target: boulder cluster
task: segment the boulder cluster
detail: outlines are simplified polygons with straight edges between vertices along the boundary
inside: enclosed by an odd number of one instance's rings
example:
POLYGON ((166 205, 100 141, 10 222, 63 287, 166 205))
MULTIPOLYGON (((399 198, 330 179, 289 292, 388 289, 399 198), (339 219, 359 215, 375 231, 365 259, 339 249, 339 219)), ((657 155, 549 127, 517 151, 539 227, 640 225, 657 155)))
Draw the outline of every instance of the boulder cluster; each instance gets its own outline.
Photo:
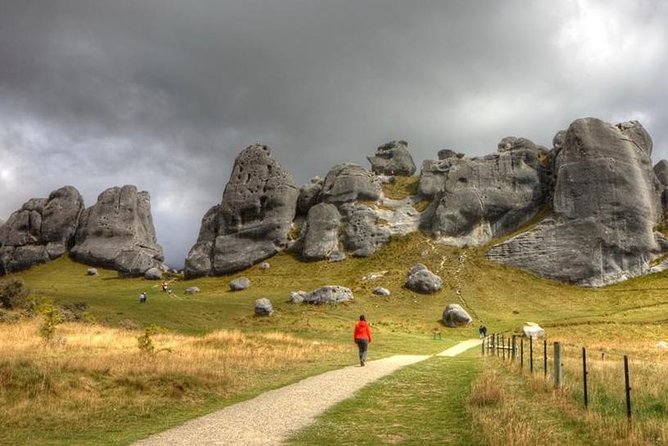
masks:
MULTIPOLYGON (((401 180, 417 172, 406 141, 397 140, 382 144, 369 159, 370 169, 351 163, 336 165, 323 178, 313 177, 308 184, 298 187, 289 172, 271 157, 271 150, 265 145, 251 145, 238 154, 220 203, 212 206, 202 219, 198 239, 187 255, 184 271, 186 278, 233 273, 264 262, 279 251, 290 250, 304 261, 341 261, 350 256, 369 257, 393 237, 421 230, 439 242, 456 246, 480 246, 509 233, 523 231, 487 250, 489 260, 527 270, 547 278, 587 286, 602 286, 659 270, 668 269, 668 261, 654 265, 668 250, 665 218, 668 201, 668 161, 651 164, 652 139, 638 121, 613 125, 594 118, 582 118, 554 136, 550 150, 522 137, 503 137, 493 154, 473 158, 449 149, 439 150, 436 159, 423 161, 418 178, 401 180), (384 190, 402 180, 418 186, 400 198, 384 190), (529 222, 538 223, 522 231, 529 222)), ((0 273, 14 271, 59 257, 69 251, 74 259, 89 264, 117 269, 121 274, 138 275, 161 265, 162 251, 155 238, 148 194, 130 186, 103 191, 95 205, 85 210, 80 194, 70 186, 56 190, 46 199, 31 199, 0 225, 0 273)), ((442 286, 419 267, 405 285, 419 292, 433 292, 442 286)))
MULTIPOLYGON (((161 266, 164 259, 161 246, 157 242, 150 210, 150 198, 148 192, 138 192, 135 186, 112 187, 100 194, 96 204, 88 208, 84 207, 83 199, 77 189, 71 186, 66 186, 52 192, 48 198, 34 198, 29 200, 0 227, 0 275, 21 270, 59 257, 69 252, 73 258, 85 264, 115 269, 122 275, 137 276, 142 275, 149 269, 161 266)), ((98 272, 91 269, 87 274, 94 275, 98 272)))

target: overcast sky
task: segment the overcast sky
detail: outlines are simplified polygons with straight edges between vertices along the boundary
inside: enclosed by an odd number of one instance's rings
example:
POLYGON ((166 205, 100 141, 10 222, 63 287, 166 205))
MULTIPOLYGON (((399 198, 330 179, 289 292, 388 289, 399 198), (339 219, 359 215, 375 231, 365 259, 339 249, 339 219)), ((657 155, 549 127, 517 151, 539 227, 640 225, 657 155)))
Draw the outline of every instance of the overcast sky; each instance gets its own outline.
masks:
POLYGON ((594 116, 614 123, 637 118, 648 130, 654 139, 653 161, 668 157, 668 1, 423 1, 357 0, 303 1, 91 0, 0 0, 0 218, 5 219, 31 197, 47 197, 50 191, 67 184, 77 187, 90 207, 105 188, 129 183, 150 192, 157 235, 171 265, 179 267, 195 240, 204 211, 220 202, 236 154, 256 141, 272 147, 273 156, 291 172, 299 185, 341 162, 355 162, 369 168, 366 158, 380 145, 394 139, 406 139, 416 163, 435 158, 438 149, 449 148, 472 155, 491 154, 504 136, 523 136, 550 148, 553 135, 579 117, 594 116))

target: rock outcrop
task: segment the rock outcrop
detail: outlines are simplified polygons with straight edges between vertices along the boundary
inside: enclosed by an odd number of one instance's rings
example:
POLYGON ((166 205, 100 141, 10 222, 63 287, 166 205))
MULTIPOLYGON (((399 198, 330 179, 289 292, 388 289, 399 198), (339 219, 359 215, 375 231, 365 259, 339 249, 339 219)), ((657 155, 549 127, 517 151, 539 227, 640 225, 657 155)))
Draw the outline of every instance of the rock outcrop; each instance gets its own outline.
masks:
POLYGON ((302 291, 291 294, 291 300, 293 303, 324 304, 336 304, 353 300, 354 298, 352 291, 348 288, 335 285, 328 285, 319 288, 307 293, 302 291))
POLYGON ((71 247, 73 243, 79 217, 84 207, 82 198, 78 190, 71 186, 66 186, 51 192, 48 198, 34 198, 24 203, 21 209, 13 213, 5 223, 0 228, 0 274, 21 270, 36 264, 43 263, 61 256, 71 247))
POLYGON ((382 175, 405 176, 410 176, 415 173, 416 167, 411 155, 407 148, 409 144, 405 141, 402 140, 398 141, 391 141, 377 148, 375 155, 366 158, 371 164, 373 173, 382 175))
POLYGON ((330 170, 324 180, 320 194, 322 201, 329 203, 337 204, 356 201, 375 201, 379 199, 382 193, 380 180, 371 172, 358 165, 350 163, 344 163, 336 166, 330 170))
POLYGON ((325 203, 319 203, 309 209, 306 222, 306 226, 304 230, 302 257, 306 260, 319 260, 328 258, 339 251, 339 229, 341 216, 337 208, 333 204, 325 203))
POLYGON ((223 194, 222 203, 210 209, 203 218, 198 240, 191 249, 186 260, 185 275, 190 278, 206 275, 219 275, 242 270, 275 254, 288 246, 288 234, 296 212, 296 205, 299 192, 290 174, 273 159, 269 147, 261 145, 252 145, 242 151, 235 161, 231 176, 223 194))
POLYGON ((661 219, 660 197, 663 189, 651 164, 652 141, 645 129, 636 121, 613 125, 594 118, 584 118, 572 123, 566 133, 555 139, 555 165, 556 179, 553 202, 554 215, 546 219, 534 228, 490 249, 487 254, 488 259, 534 272, 544 277, 587 286, 602 286, 647 273, 650 268, 650 261, 660 250, 653 228, 661 219))
POLYGON ((479 158, 468 158, 451 151, 439 152, 439 160, 428 160, 423 163, 419 186, 419 193, 432 200, 431 208, 422 222, 422 229, 444 242, 453 245, 481 245, 497 237, 520 227, 535 215, 544 204, 548 193, 549 159, 547 150, 523 138, 507 137, 499 143, 497 153, 479 158))
POLYGON ((133 276, 140 276, 153 267, 159 268, 164 260, 162 248, 157 242, 150 209, 150 197, 147 191, 138 192, 135 186, 128 185, 121 187, 112 187, 99 194, 96 204, 84 210, 80 217, 75 239, 75 244, 71 251, 72 257, 81 263, 115 269, 122 275, 133 276))

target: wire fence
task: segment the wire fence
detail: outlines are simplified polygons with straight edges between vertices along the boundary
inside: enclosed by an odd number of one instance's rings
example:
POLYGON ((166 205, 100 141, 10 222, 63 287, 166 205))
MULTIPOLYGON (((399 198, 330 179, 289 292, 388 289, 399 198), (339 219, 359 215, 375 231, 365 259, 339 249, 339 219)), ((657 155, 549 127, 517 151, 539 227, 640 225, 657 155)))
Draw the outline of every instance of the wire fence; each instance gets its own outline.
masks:
POLYGON ((665 439, 668 434, 668 361, 668 352, 657 354, 657 358, 632 358, 627 354, 617 352, 601 351, 563 342, 542 339, 528 338, 523 336, 495 333, 483 338, 481 353, 485 356, 493 356, 512 365, 511 369, 536 378, 542 378, 549 383, 580 401, 587 410, 594 410, 604 416, 615 417, 625 417, 630 427, 639 418, 644 424, 655 425, 653 437, 665 439))

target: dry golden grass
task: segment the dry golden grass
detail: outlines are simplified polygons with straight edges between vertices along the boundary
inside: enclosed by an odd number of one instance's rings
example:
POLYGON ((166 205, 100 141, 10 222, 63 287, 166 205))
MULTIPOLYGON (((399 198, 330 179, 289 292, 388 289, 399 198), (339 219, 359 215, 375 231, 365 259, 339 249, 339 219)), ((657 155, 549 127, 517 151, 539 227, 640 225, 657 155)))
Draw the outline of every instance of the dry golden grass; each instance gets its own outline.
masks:
MULTIPOLYGON (((288 334, 258 332, 246 334, 236 330, 220 330, 201 337, 163 333, 150 336, 155 349, 152 353, 140 351, 137 338, 144 332, 107 328, 101 326, 69 323, 58 326, 55 339, 47 346, 38 334, 40 320, 34 319, 0 327, 0 365, 0 416, 5 427, 28 428, 34 421, 36 429, 49 429, 50 425, 74 424, 74 431, 81 416, 100 415, 122 419, 124 414, 139 416, 174 403, 190 405, 214 398, 234 397, 259 387, 271 387, 272 376, 283 370, 288 378, 291 373, 317 361, 331 359, 344 350, 343 346, 307 341, 288 334)), ((80 429, 91 428, 84 423, 80 429)))

